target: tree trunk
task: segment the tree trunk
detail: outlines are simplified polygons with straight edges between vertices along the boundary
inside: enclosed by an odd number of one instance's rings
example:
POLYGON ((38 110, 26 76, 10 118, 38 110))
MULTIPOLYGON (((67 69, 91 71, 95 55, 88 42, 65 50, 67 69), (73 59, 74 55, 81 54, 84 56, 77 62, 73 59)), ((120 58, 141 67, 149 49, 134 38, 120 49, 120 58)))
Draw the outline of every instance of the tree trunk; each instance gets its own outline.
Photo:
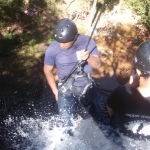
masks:
POLYGON ((90 27, 91 27, 93 22, 93 18, 95 14, 96 9, 96 5, 98 1, 99 0, 94 0, 93 3, 92 8, 90 13, 89 26, 90 27))

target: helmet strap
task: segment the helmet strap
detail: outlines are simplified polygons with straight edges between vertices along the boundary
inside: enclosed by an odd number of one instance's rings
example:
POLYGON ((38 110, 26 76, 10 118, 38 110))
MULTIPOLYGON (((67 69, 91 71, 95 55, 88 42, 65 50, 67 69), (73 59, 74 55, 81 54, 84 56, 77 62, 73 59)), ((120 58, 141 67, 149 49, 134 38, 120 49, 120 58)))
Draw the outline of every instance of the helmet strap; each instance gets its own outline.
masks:
POLYGON ((79 35, 78 33, 77 33, 74 38, 73 41, 75 42, 77 39, 79 35))

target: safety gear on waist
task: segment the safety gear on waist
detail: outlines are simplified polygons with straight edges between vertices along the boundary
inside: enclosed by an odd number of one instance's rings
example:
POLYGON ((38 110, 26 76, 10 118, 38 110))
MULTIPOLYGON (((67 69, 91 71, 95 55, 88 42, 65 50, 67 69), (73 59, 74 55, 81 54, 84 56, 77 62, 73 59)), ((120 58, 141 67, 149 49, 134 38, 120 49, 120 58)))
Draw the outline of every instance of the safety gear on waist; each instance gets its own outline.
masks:
POLYGON ((68 82, 63 83, 63 80, 60 80, 58 84, 59 91, 63 92, 64 93, 68 90, 72 91, 72 92, 75 96, 79 96, 83 95, 91 84, 92 84, 93 80, 89 74, 85 73, 83 74, 79 74, 81 75, 75 74, 74 74, 66 81, 68 82), (75 86, 74 83, 75 80, 79 78, 85 78, 86 82, 87 83, 80 86, 75 86))

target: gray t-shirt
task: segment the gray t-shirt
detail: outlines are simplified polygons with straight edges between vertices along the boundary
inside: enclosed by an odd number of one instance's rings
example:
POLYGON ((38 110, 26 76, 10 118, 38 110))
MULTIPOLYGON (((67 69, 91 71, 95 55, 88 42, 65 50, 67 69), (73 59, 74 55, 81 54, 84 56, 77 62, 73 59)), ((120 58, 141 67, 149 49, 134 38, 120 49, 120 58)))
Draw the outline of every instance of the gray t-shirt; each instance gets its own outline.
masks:
MULTIPOLYGON (((76 52, 79 51, 84 50, 86 46, 89 39, 89 36, 84 35, 80 34, 77 40, 72 47, 67 50, 62 49, 57 41, 55 41, 52 43, 50 45, 47 49, 45 55, 44 64, 52 66, 56 66, 57 70, 57 74, 59 79, 62 79, 69 74, 72 69, 78 61, 77 55, 76 52)), ((94 40, 92 38, 87 48, 89 52, 91 52, 92 55, 98 55, 98 51, 94 40)), ((91 66, 87 64, 86 66, 85 64, 84 71, 87 73, 92 74, 92 70, 91 66)), ((82 79, 78 79, 78 81, 76 81, 78 84, 78 86, 82 85, 84 82, 84 80, 82 79)))

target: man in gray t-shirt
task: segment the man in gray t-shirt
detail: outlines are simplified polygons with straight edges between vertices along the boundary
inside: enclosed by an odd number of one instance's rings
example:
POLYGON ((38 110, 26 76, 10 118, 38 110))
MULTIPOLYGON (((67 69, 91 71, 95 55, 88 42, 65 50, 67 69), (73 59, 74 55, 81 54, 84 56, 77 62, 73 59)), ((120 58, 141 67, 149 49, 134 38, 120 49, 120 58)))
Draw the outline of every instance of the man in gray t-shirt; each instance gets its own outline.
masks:
MULTIPOLYGON (((48 47, 45 54, 44 65, 44 72, 48 82, 55 96, 56 100, 57 102, 58 100, 58 106, 59 114, 65 118, 65 117, 70 118, 70 117, 75 115, 77 111, 78 102, 78 98, 83 96, 82 93, 84 90, 84 95, 85 97, 87 91, 89 90, 90 91, 87 85, 89 85, 93 82, 90 76, 92 73, 92 69, 98 69, 100 66, 100 60, 98 55, 98 51, 95 43, 93 39, 92 38, 85 52, 85 49, 86 45, 89 39, 89 36, 78 34, 78 32, 77 28, 75 24, 72 20, 68 19, 62 19, 55 28, 54 31, 54 37, 55 41, 48 47), (53 76, 52 70, 55 66, 57 69, 57 73, 59 80, 60 84, 62 84, 62 80, 69 74, 76 63, 82 60, 86 60, 87 63, 84 65, 83 70, 79 72, 74 73, 75 74, 71 85, 69 85, 69 79, 64 83, 63 84, 59 90, 54 79, 54 74, 53 76)), ((92 100, 86 100, 86 102, 94 101, 93 97, 92 100)), ((96 94, 94 98, 96 99, 96 94)), ((94 89, 93 92, 95 91, 94 89)))

